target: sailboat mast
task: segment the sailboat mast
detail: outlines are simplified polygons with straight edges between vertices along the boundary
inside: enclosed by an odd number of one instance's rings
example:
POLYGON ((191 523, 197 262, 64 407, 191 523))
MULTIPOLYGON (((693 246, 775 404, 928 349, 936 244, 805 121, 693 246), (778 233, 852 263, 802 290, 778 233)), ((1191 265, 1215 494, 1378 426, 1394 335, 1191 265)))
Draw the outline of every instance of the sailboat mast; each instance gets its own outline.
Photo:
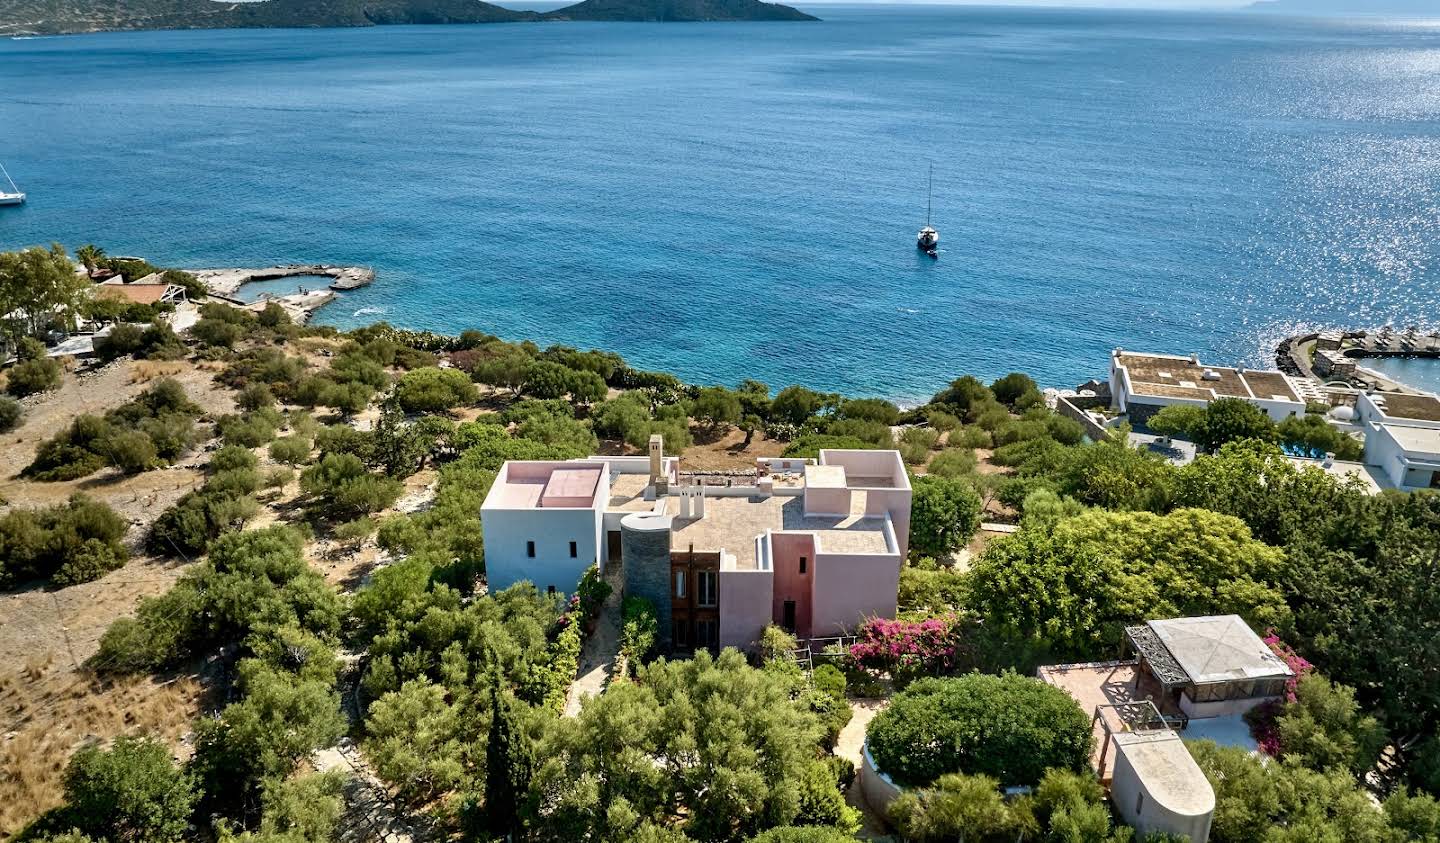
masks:
POLYGON ((927 189, 927 211, 926 226, 929 227, 931 223, 932 204, 933 196, 933 163, 929 167, 929 179, 927 189))
POLYGON ((12 191, 18 192, 18 188, 15 184, 2 164, 0 164, 0 173, 3 173, 7 181, 10 185, 12 191))

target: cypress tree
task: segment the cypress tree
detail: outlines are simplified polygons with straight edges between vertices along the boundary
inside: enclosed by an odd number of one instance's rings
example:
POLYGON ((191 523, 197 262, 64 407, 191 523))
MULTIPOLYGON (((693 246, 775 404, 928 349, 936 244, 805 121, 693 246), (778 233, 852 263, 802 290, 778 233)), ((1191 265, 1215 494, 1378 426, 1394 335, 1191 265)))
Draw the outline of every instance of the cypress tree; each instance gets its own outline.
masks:
POLYGON ((499 836, 518 829, 519 802, 527 796, 536 764, 534 747, 520 720, 513 696, 501 691, 501 680, 498 676, 493 679, 491 688, 492 706, 492 717, 486 754, 487 771, 486 782, 486 815, 491 831, 499 836))

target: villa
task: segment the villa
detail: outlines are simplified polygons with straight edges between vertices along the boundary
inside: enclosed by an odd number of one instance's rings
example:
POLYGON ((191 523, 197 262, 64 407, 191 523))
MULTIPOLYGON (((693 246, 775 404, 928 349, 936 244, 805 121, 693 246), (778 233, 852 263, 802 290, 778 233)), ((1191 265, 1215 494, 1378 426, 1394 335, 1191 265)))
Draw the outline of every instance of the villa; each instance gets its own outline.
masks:
POLYGON ((1038 670, 1039 678, 1066 691, 1091 713, 1097 743, 1093 762, 1119 813, 1141 833, 1162 832, 1186 835, 1196 843, 1207 840, 1216 798, 1208 781, 1186 749, 1180 735, 1256 749, 1243 715, 1257 705, 1282 698, 1294 673, 1239 616, 1227 615, 1149 621, 1126 629, 1126 642, 1135 655, 1131 659, 1109 662, 1045 666, 1038 670))
POLYGON ((1361 393, 1356 398, 1355 419, 1365 432, 1365 462, 1380 472, 1393 487, 1403 490, 1440 489, 1440 399, 1434 396, 1396 393, 1361 393))
POLYGON ((1110 367, 1110 391, 1112 406, 1116 411, 1126 414, 1132 424, 1142 425, 1163 407, 1174 405, 1189 405, 1202 407, 1219 398, 1238 398, 1256 405, 1274 421, 1305 414, 1307 386, 1278 371, 1227 367, 1202 364, 1196 355, 1186 356, 1136 353, 1117 348, 1112 352, 1110 367))
POLYGON ((657 609, 660 645, 667 649, 750 647, 768 624, 779 624, 805 640, 842 635, 868 616, 894 617, 900 567, 908 548, 912 487, 897 451, 822 450, 817 460, 761 458, 752 474, 722 476, 681 473, 677 458, 664 457, 660 437, 651 437, 648 457, 592 457, 570 461, 511 461, 503 465, 482 507, 488 586, 495 591, 525 579, 548 593, 569 592, 591 564, 623 583, 626 594, 646 597, 657 609))

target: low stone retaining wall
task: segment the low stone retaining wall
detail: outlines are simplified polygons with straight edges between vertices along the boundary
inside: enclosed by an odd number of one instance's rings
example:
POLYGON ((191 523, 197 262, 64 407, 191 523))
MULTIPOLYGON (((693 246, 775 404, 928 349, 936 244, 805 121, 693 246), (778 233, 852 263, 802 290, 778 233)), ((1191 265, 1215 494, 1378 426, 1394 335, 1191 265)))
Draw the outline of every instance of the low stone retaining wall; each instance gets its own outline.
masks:
POLYGON ((1083 427, 1086 436, 1097 442, 1105 441, 1111 437, 1110 431, 1099 423, 1091 416, 1066 397, 1062 397, 1057 400, 1056 411, 1061 415, 1077 422, 1083 427))
POLYGON ((881 817, 886 817, 891 803, 903 793, 904 789, 895 783, 885 774, 878 770, 868 748, 868 743, 862 748, 863 762, 859 777, 862 797, 873 812, 881 817))

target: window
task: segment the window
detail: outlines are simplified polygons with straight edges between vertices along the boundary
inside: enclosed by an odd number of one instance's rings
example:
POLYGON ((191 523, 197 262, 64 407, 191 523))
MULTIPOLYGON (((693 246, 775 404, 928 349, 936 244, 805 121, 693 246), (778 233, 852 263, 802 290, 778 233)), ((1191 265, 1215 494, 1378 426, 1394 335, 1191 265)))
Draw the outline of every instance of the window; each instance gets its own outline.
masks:
POLYGON ((535 558, 536 554, 536 547, 534 541, 527 541, 526 548, 527 557, 531 558, 535 558))
POLYGON ((571 541, 569 544, 569 552, 570 558, 577 558, 578 552, 577 542, 571 541))
POLYGON ((676 647, 683 648, 688 646, 688 621, 678 619, 673 621, 673 643, 676 647))
POLYGON ((697 575, 697 597, 698 605, 702 607, 714 607, 717 603, 717 586, 718 574, 714 571, 699 571, 697 575))
POLYGON ((796 627, 796 602, 792 600, 787 600, 783 602, 782 627, 786 630, 793 633, 796 627))
POLYGON ((718 622, 714 620, 698 620, 695 625, 696 637, 695 643, 697 648, 715 648, 718 644, 718 622))
POLYGON ((554 585, 548 585, 547 588, 547 595, 552 596, 552 597, 556 594, 556 589, 554 585))
POLYGON ((807 573, 807 557, 801 556, 799 559, 799 573, 803 575, 807 573))
POLYGON ((675 585, 675 592, 674 596, 678 599, 684 599, 687 595, 685 580, 685 574, 684 570, 677 570, 674 575, 675 585))

